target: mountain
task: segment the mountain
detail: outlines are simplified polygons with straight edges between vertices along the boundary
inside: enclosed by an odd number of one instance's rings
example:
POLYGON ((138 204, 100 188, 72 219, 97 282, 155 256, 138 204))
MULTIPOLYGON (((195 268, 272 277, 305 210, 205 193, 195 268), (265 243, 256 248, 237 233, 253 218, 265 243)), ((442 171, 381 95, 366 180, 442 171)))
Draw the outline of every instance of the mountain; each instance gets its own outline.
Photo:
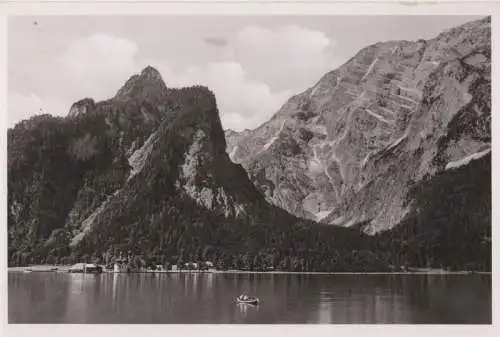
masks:
POLYGON ((313 271, 382 271, 403 266, 491 270, 491 63, 490 18, 445 31, 433 40, 386 42, 367 47, 338 69, 326 74, 315 86, 291 98, 271 120, 255 130, 240 132, 222 129, 215 97, 208 88, 198 86, 178 89, 168 88, 157 70, 149 66, 129 79, 113 98, 98 102, 88 97, 74 103, 66 117, 37 116, 19 123, 8 131, 8 264, 102 262, 124 257, 135 267, 211 260, 221 269, 313 271))
POLYGON ((320 224, 297 218, 277 207, 270 205, 252 183, 242 166, 232 163, 226 151, 227 143, 220 121, 215 97, 209 89, 200 86, 178 89, 167 88, 160 75, 153 67, 147 67, 140 74, 132 76, 113 98, 97 103, 88 97, 73 104, 67 117, 37 116, 18 124, 8 131, 8 204, 9 265, 20 265, 31 263, 73 263, 81 260, 99 262, 125 256, 137 266, 149 264, 211 260, 220 268, 259 269, 271 267, 288 270, 385 270, 389 264, 372 251, 373 239, 356 230, 320 224))
MULTIPOLYGON (((381 42, 364 48, 339 68, 327 73, 312 87, 290 98, 271 119, 254 130, 247 130, 243 133, 227 132, 228 152, 232 160, 245 168, 254 183, 269 202, 282 208, 297 216, 336 225, 361 228, 371 234, 393 228, 417 212, 415 186, 425 184, 463 166, 473 165, 490 157, 491 147, 491 21, 489 17, 445 31, 432 40, 381 42)), ((455 182, 460 185, 463 181, 457 177, 455 182)))
POLYGON ((159 126, 173 106, 162 79, 154 69, 146 68, 142 73, 131 78, 121 90, 111 99, 96 103, 90 97, 74 103, 65 119, 48 115, 37 116, 19 123, 12 129, 8 129, 8 198, 9 248, 28 256, 40 251, 47 256, 50 250, 52 255, 64 255, 69 252, 66 243, 70 238, 68 231, 78 232, 81 220, 93 217, 95 209, 99 206, 125 182, 132 167, 128 158, 142 148, 150 134, 159 126), (139 94, 130 95, 135 90, 139 94))

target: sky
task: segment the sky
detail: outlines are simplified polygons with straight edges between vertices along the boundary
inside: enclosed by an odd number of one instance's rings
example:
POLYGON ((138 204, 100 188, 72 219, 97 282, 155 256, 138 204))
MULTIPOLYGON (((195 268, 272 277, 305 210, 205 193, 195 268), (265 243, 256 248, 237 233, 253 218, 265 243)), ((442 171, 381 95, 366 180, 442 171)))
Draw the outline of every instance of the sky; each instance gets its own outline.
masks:
POLYGON ((38 16, 22 16, 10 17, 8 23, 8 119, 9 127, 22 120, 41 113, 63 116, 67 115, 72 103, 86 97, 99 101, 112 97, 128 78, 149 64, 159 70, 168 87, 181 87, 199 84, 207 86, 215 93, 223 127, 239 131, 247 128, 253 129, 269 119, 291 96, 299 93, 314 85, 322 75, 340 66, 362 48, 380 41, 430 39, 447 29, 480 18, 472 16, 434 16, 38 16))

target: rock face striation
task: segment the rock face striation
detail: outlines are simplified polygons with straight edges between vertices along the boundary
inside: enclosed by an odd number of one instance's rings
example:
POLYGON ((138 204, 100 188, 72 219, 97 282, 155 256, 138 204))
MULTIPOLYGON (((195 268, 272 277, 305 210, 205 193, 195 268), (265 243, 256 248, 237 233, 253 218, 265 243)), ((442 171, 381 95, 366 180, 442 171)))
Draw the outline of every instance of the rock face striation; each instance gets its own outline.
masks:
POLYGON ((392 228, 406 217, 412 209, 410 189, 425 177, 431 177, 443 171, 456 169, 489 154, 491 150, 491 28, 490 17, 445 31, 432 40, 383 42, 364 48, 342 66, 326 74, 311 88, 290 98, 272 118, 258 128, 240 133, 227 131, 228 152, 232 160, 245 168, 254 183, 270 202, 297 216, 347 227, 362 223, 365 231, 372 233, 392 228))

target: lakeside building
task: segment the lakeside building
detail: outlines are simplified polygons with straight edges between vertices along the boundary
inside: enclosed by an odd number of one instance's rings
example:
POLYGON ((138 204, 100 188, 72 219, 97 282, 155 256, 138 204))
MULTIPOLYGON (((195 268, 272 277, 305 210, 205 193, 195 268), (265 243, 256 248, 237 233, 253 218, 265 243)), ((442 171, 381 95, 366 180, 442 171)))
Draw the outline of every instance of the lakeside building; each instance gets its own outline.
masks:
POLYGON ((129 271, 129 267, 127 262, 128 261, 119 259, 115 261, 113 269, 113 272, 118 273, 124 273, 129 271))
POLYGON ((94 264, 81 263, 77 263, 69 268, 68 272, 73 273, 101 273, 103 268, 94 264))
POLYGON ((185 263, 185 269, 192 270, 194 270, 198 269, 198 263, 193 262, 192 262, 185 263))

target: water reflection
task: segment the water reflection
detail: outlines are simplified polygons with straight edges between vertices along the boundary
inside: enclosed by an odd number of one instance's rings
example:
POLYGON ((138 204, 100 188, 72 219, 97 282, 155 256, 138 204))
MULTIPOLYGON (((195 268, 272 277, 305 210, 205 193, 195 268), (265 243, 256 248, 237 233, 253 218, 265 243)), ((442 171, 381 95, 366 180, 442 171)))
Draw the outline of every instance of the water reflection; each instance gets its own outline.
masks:
POLYGON ((215 276, 211 273, 207 274, 206 273, 206 278, 205 287, 206 285, 205 291, 208 292, 212 289, 214 281, 215 276))
MULTIPOLYGON (((117 310, 118 305, 117 302, 117 289, 118 279, 119 275, 117 273, 113 273, 112 276, 112 296, 113 310, 117 310)), ((105 279, 109 279, 109 276, 108 278, 105 279)))
POLYGON ((54 323, 59 323, 64 322, 64 318, 67 308, 65 299, 70 291, 68 282, 58 274, 54 273, 48 273, 44 275, 39 275, 34 278, 30 278, 29 286, 27 286, 26 279, 27 274, 21 273, 8 273, 8 287, 9 291, 8 296, 8 318, 10 323, 43 323, 48 320, 54 323), (29 310, 26 310, 26 305, 29 305, 29 310))
POLYGON ((491 323, 491 276, 367 275, 289 275, 267 274, 135 274, 109 274, 95 275, 48 273, 9 273, 9 322, 58 323, 185 323, 259 323, 264 324, 343 323, 491 323), (243 292, 260 297, 261 303, 257 306, 235 303, 235 297, 243 292))
POLYGON ((332 323, 332 303, 331 303, 327 300, 327 296, 324 290, 320 293, 321 300, 319 305, 318 314, 318 318, 317 322, 323 324, 332 323))
POLYGON ((247 316, 249 310, 259 311, 259 305, 255 305, 243 303, 237 303, 236 305, 239 310, 239 312, 247 316))

